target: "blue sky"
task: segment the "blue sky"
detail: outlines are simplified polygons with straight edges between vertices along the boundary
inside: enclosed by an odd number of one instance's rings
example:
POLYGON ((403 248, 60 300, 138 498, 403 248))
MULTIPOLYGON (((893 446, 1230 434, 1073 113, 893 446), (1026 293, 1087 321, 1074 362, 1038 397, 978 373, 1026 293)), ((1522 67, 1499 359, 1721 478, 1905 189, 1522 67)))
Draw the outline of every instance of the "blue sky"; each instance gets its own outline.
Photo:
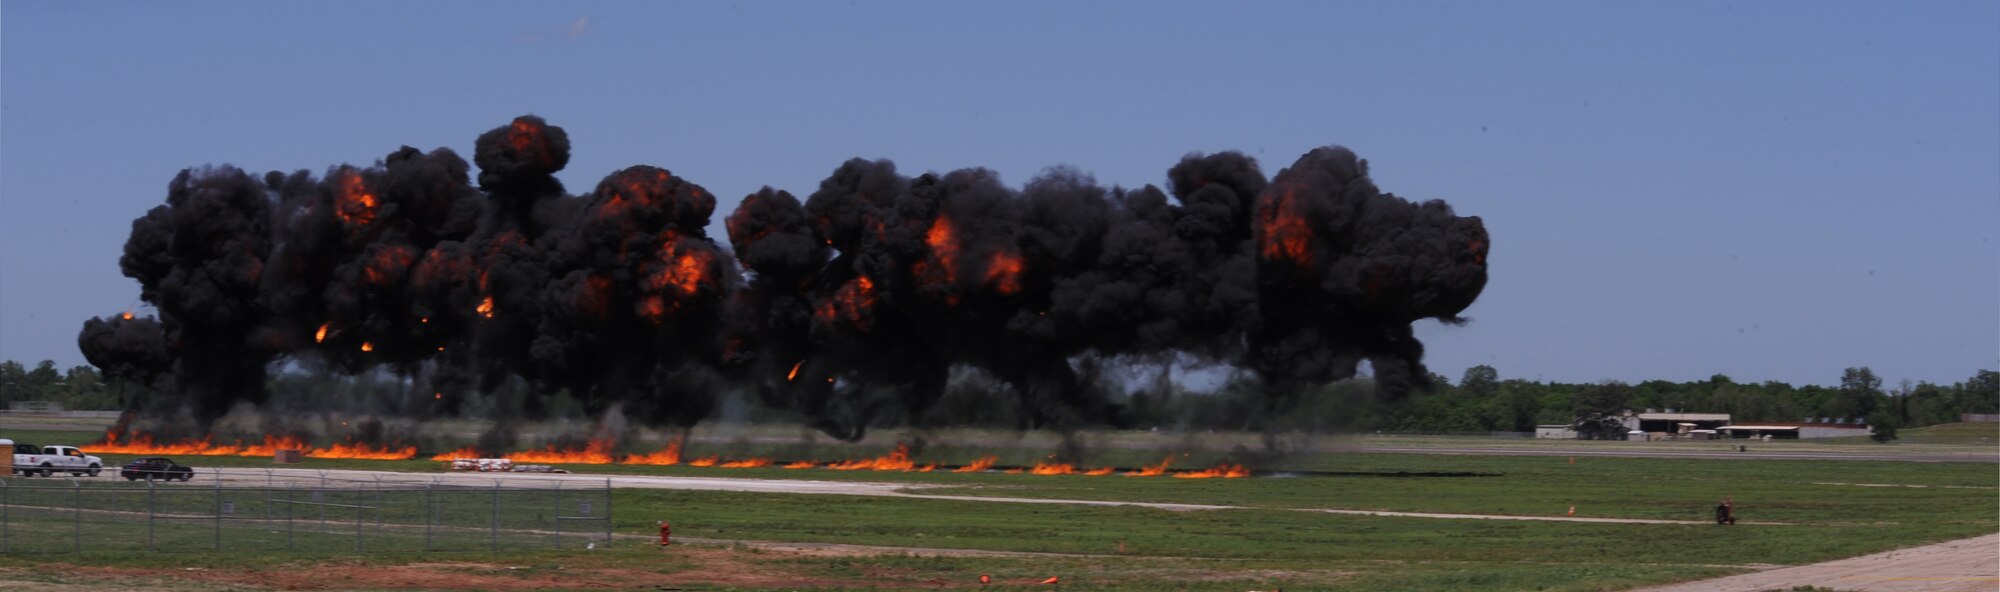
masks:
POLYGON ((0 359, 82 364, 74 339, 83 319, 139 305, 137 284, 119 275, 116 261, 133 219, 163 200, 167 183, 180 168, 222 162, 259 172, 370 163, 400 146, 450 147, 469 158, 475 135, 529 112, 569 131, 574 156, 561 177, 576 194, 625 165, 661 165, 722 195, 713 235, 738 198, 767 184, 802 195, 847 157, 892 158, 906 173, 985 165, 1017 185, 1049 165, 1072 164, 1107 184, 1164 183, 1165 170, 1189 151, 1244 150, 1272 174, 1315 145, 1344 144, 1370 160, 1379 186, 1410 199, 1443 199, 1484 220, 1492 235, 1491 280, 1464 327, 1419 324, 1433 370, 1456 379, 1468 365, 1493 364, 1503 377, 1569 381, 1731 378, 1830 385, 1847 366, 1869 365, 1888 380, 1958 381, 2000 361, 2000 5, 1992 2, 1523 2, 1218 3, 1066 2, 499 3, 445 2, 101 4, 9 1, 0 10, 0 359))

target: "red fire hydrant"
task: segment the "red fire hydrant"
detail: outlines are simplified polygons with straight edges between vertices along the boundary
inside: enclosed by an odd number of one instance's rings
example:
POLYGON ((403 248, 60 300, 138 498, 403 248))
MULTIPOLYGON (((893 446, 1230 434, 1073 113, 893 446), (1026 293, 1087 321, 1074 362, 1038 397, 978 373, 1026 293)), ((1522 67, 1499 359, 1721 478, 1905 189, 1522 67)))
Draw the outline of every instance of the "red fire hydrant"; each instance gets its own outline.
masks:
POLYGON ((659 543, 662 546, 668 546, 670 543, 670 524, 666 521, 659 521, 659 534, 660 538, 659 543))

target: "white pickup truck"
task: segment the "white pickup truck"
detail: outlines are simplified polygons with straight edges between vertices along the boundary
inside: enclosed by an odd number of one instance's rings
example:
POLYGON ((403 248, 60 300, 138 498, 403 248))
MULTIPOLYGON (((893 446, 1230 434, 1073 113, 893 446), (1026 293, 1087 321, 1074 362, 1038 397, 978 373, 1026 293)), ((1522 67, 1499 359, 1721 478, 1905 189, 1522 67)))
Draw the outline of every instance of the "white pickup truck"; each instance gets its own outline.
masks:
POLYGON ((44 477, 48 477, 59 471, 68 472, 73 476, 97 476, 102 468, 102 461, 100 457, 88 455, 78 448, 71 446, 51 446, 43 447, 31 444, 14 443, 14 472, 26 476, 33 476, 38 473, 44 477))

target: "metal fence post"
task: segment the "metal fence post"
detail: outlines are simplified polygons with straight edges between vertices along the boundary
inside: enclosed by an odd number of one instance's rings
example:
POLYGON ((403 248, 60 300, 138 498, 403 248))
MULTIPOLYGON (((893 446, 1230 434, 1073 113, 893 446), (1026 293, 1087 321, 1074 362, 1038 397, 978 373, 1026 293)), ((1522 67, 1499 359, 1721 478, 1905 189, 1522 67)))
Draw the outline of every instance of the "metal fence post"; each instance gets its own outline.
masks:
POLYGON ((423 514, 425 522, 425 535, 424 552, 432 551, 434 515, 434 494, 435 482, 426 484, 423 514))
MULTIPOLYGON (((354 508, 355 516, 355 547, 357 554, 363 551, 363 525, 364 509, 360 507, 354 508)), ((353 504, 358 506, 361 504, 353 504)))
POLYGON ((81 489, 80 484, 72 478, 71 483, 73 487, 73 552, 80 553, 81 547, 81 489))
POLYGON ((147 492, 147 514, 148 550, 156 550, 155 525, 157 515, 156 504, 157 487, 149 478, 146 482, 147 492))
POLYGON ((218 552, 221 550, 222 528, 222 495, 221 476, 219 472, 210 479, 215 483, 214 492, 214 550, 218 552))
POLYGON ((497 552, 497 548, 500 520, 500 489, 501 485, 499 481, 495 479, 492 497, 492 506, 490 552, 497 552))
POLYGON ((384 517, 384 509, 388 507, 386 491, 382 484, 380 475, 375 476, 376 487, 374 493, 375 502, 373 511, 376 519, 375 528, 375 532, 379 534, 383 531, 384 517))

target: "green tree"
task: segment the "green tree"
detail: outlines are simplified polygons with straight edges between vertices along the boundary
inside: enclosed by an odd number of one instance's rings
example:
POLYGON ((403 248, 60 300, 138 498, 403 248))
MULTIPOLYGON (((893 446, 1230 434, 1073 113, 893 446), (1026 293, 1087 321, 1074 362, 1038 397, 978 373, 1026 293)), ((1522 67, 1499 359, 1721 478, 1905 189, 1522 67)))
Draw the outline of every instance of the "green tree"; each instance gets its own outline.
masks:
POLYGON ((1467 369, 1463 375, 1458 386, 1462 393, 1472 396, 1482 398, 1490 396, 1496 391, 1498 380, 1497 370, 1491 366, 1481 364, 1467 369))
POLYGON ((1886 398, 1881 389, 1881 379, 1874 374, 1870 368, 1863 367, 1845 369, 1835 397, 1827 411, 1833 416, 1842 417, 1868 417, 1883 406, 1886 398))
POLYGON ((1637 395, 1636 389, 1624 382, 1608 381, 1575 393, 1571 403, 1572 412, 1577 419, 1573 426, 1578 433, 1588 439, 1621 439, 1625 431, 1622 418, 1637 395))
POLYGON ((55 363, 51 360, 43 360, 37 364, 36 368, 27 372, 23 386, 21 390, 22 400, 49 400, 58 394, 62 376, 55 368, 55 363))
POLYGON ((1897 430, 1900 425, 1900 421, 1895 414, 1884 410, 1870 415, 1867 419, 1871 429, 1871 439, 1879 443, 1887 443, 1897 439, 1897 430))
POLYGON ((26 369, 18 362, 11 359, 0 363, 0 404, 13 401, 27 399, 20 390, 26 387, 26 369))
MULTIPOLYGON (((1987 414, 2000 413, 2000 372, 1982 368, 1965 384, 1962 390, 1960 413, 1982 413, 1987 414)), ((1955 417, 1949 421, 1956 421, 1955 417)))
POLYGON ((104 381, 102 376, 93 366, 79 365, 68 370, 64 376, 61 400, 67 409, 112 410, 120 408, 115 392, 104 381))

